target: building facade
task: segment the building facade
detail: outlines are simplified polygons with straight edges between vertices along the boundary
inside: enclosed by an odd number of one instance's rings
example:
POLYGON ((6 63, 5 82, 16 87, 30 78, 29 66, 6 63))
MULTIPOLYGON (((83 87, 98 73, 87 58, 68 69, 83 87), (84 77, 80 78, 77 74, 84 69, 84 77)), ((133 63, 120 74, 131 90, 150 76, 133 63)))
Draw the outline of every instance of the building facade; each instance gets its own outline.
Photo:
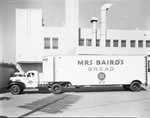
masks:
POLYGON ((94 33, 93 32, 94 23, 91 23, 91 28, 83 28, 75 27, 73 26, 78 26, 78 22, 72 21, 76 19, 76 15, 71 19, 70 20, 71 12, 67 13, 68 18, 66 22, 62 27, 46 27, 42 25, 42 10, 40 9, 16 9, 16 62, 21 64, 25 71, 29 70, 30 69, 35 69, 41 72, 42 72, 42 59, 44 56, 51 55, 104 55, 108 54, 113 55, 150 55, 150 31, 134 30, 117 30, 107 29, 106 32, 106 37, 105 44, 106 45, 102 44, 100 37, 101 37, 101 29, 96 29, 94 33))

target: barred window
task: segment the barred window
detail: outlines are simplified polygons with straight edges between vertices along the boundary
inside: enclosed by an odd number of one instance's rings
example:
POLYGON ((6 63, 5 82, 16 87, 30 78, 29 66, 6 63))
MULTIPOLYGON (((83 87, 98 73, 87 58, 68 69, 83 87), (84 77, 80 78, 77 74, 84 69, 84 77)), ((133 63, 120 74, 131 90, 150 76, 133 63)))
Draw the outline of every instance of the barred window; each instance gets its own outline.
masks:
POLYGON ((44 49, 50 49, 50 38, 48 37, 44 37, 44 49))
POLYGON ((136 45, 136 44, 135 40, 131 40, 130 43, 130 47, 135 47, 136 45))
POLYGON ((121 47, 126 47, 126 40, 121 40, 121 47))
POLYGON ((84 46, 84 40, 85 39, 81 38, 79 40, 79 46, 84 46))
POLYGON ((106 47, 110 47, 110 40, 108 39, 106 39, 106 47))
POLYGON ((92 40, 90 39, 86 39, 86 46, 91 46, 92 44, 92 40))
POLYGON ((113 40, 113 47, 118 47, 118 40, 113 40))
POLYGON ((138 43, 138 47, 143 47, 143 40, 139 40, 138 43))
POLYGON ((53 49, 58 49, 58 38, 54 37, 56 38, 53 38, 53 44, 52 42, 53 49))

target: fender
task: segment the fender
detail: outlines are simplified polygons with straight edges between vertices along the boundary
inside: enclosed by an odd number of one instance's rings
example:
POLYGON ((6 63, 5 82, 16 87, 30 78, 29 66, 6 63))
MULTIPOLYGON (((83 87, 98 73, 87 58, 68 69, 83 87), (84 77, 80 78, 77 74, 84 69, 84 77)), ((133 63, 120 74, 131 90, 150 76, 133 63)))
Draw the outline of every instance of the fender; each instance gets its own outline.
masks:
POLYGON ((26 87, 24 83, 17 81, 12 81, 10 80, 7 86, 7 89, 11 89, 9 88, 13 85, 18 85, 23 89, 27 88, 26 87))

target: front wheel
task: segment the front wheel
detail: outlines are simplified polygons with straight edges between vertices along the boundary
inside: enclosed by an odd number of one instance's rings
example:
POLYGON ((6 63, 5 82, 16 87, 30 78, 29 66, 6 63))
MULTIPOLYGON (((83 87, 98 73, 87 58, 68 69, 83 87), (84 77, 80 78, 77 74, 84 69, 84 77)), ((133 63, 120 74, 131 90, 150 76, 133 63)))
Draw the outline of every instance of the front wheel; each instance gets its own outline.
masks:
POLYGON ((51 89, 54 94, 58 94, 62 92, 62 86, 59 84, 56 84, 52 85, 51 89))
POLYGON ((132 82, 130 86, 130 90, 134 92, 140 91, 141 89, 141 84, 139 82, 135 81, 136 82, 132 82))
POLYGON ((20 86, 18 85, 13 85, 10 87, 10 91, 13 95, 17 95, 21 93, 22 91, 20 86))

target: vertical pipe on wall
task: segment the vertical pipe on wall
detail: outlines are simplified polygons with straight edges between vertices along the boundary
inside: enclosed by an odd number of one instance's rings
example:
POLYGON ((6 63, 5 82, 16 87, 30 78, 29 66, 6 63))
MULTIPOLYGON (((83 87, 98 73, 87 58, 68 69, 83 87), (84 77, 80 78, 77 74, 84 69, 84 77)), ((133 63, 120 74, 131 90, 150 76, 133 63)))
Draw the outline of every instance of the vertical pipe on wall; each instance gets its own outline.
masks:
POLYGON ((90 21, 93 25, 92 34, 92 46, 95 47, 96 47, 96 43, 97 35, 96 30, 97 32, 96 22, 97 24, 98 18, 96 17, 92 17, 92 20, 90 21))
POLYGON ((101 21, 100 25, 101 23, 101 28, 99 29, 101 29, 100 33, 101 47, 105 47, 106 35, 106 11, 113 5, 111 4, 104 4, 101 8, 100 12, 101 10, 101 19, 100 23, 101 21))

